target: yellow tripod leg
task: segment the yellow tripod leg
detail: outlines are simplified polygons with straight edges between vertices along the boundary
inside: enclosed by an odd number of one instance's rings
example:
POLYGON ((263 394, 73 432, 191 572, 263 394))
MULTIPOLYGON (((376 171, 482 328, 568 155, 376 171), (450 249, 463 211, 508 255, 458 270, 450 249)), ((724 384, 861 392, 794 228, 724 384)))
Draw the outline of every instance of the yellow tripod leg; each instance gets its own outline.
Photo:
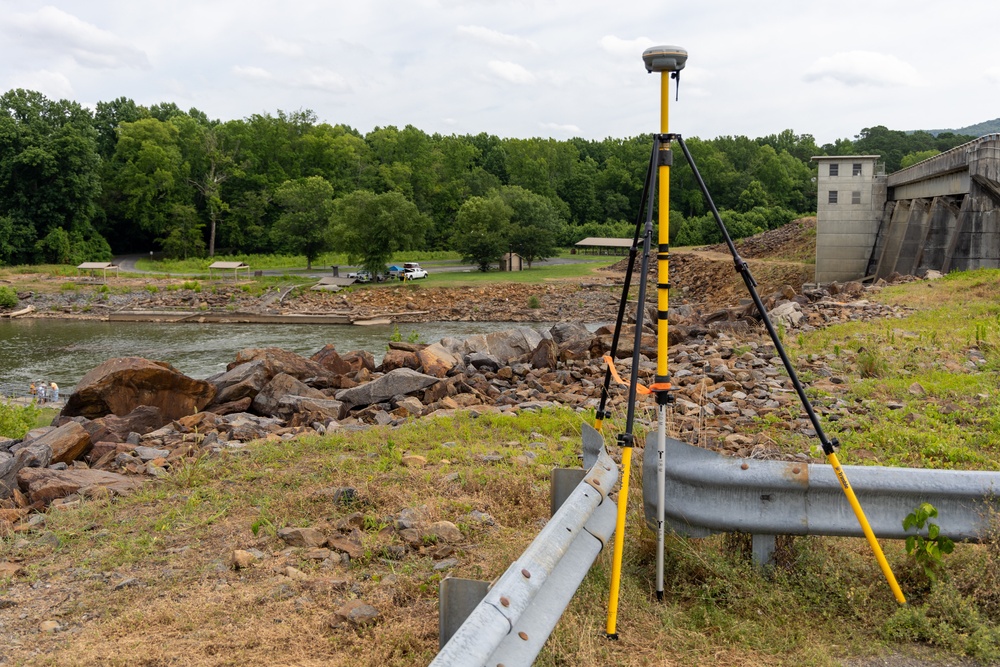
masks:
POLYGON ((906 600, 868 522, 861 506, 843 470, 835 452, 830 452, 827 457, 849 502, 882 571, 898 603, 905 604, 906 600))
POLYGON ((626 518, 631 464, 632 447, 625 447, 622 454, 623 462, 622 482, 619 493, 617 519, 615 533, 611 587, 606 631, 609 638, 617 639, 616 625, 620 588, 621 570, 624 542, 624 534, 626 518))

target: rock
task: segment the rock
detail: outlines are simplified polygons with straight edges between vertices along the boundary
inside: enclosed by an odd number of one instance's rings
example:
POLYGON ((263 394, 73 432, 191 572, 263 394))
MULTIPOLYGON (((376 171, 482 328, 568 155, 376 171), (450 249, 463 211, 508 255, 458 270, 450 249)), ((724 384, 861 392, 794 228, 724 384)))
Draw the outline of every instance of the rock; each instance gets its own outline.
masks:
POLYGON ((222 404, 240 400, 248 397, 252 399, 271 379, 275 374, 274 370, 265 359, 257 359, 231 368, 226 372, 210 379, 217 389, 214 404, 222 404))
POLYGON ((404 467, 417 468, 422 468, 426 466, 428 460, 424 456, 412 454, 402 455, 401 462, 404 467))
POLYGON ((292 397, 300 397, 323 400, 328 399, 321 391, 311 388, 289 374, 279 373, 257 394, 252 403, 253 410, 261 415, 286 418, 295 412, 298 401, 292 399, 292 397))
POLYGON ((420 416, 423 410, 423 403, 417 398, 412 396, 408 396, 396 402, 397 407, 404 410, 408 415, 420 416))
POLYGON ((284 573, 287 577, 296 581, 306 581, 310 578, 306 573, 292 566, 286 566, 284 573))
POLYGON ((336 399, 354 406, 364 406, 387 401, 395 396, 409 394, 425 388, 439 381, 436 377, 423 374, 408 368, 401 368, 392 371, 375 380, 354 388, 341 390, 336 393, 336 399))
POLYGON ((584 325, 579 323, 561 322, 554 325, 550 330, 550 334, 554 342, 560 346, 571 341, 580 340, 588 340, 593 336, 584 325))
POLYGON ((801 305, 793 301, 789 301, 778 306, 769 312, 770 319, 776 324, 782 324, 787 327, 792 327, 797 326, 804 316, 801 305))
POLYGON ((425 374, 440 378, 444 378, 448 372, 458 364, 460 358, 439 342, 430 345, 417 352, 417 356, 420 362, 420 366, 425 374))
POLYGON ((17 481, 21 490, 27 493, 32 503, 43 502, 47 504, 53 500, 78 492, 85 487, 98 486, 104 487, 116 494, 121 495, 141 487, 142 481, 112 472, 90 469, 53 470, 48 468, 22 468, 17 475, 17 481))
POLYGON ((542 335, 533 329, 526 327, 520 327, 515 329, 468 337, 464 343, 464 352, 469 354, 478 352, 492 356, 504 365, 515 359, 533 351, 542 339, 542 335))
POLYGON ((26 444, 48 446, 52 451, 50 463, 69 463, 80 457, 88 451, 91 445, 90 437, 86 430, 78 423, 73 420, 63 425, 50 431, 26 444))
POLYGON ((347 554, 350 558, 355 559, 361 558, 364 554, 364 548, 360 543, 345 537, 332 537, 327 540, 326 545, 330 548, 347 554))
POLYGON ((39 631, 43 633, 47 633, 51 634, 61 630, 62 626, 56 621, 52 620, 47 620, 40 623, 39 627, 39 631))
POLYGON ((332 344, 328 344, 311 356, 311 360, 317 362, 327 370, 336 375, 343 375, 355 372, 351 365, 341 357, 332 344))
POLYGON ((297 354, 280 348, 271 347, 269 348, 247 348, 238 352, 235 361, 229 364, 227 368, 231 370, 242 364, 254 361, 264 361, 270 372, 270 379, 281 373, 289 375, 301 381, 316 377, 327 377, 333 375, 320 364, 297 354))
POLYGON ((158 407, 166 419, 174 419, 199 411, 215 397, 215 387, 210 383, 190 378, 166 363, 150 361, 139 357, 125 357, 108 360, 87 373, 77 386, 76 390, 69 398, 60 415, 72 417, 78 415, 94 419, 110 414, 127 415, 137 407, 143 405, 158 407))
POLYGON ((445 542, 454 544, 463 541, 463 535, 456 525, 448 521, 438 521, 431 524, 424 529, 424 534, 433 535, 445 542))
POLYGON ((20 564, 12 562, 0 562, 0 580, 12 578, 23 573, 23 568, 20 564))
POLYGON ((375 364, 373 355, 369 352, 362 350, 349 352, 342 356, 343 361, 349 365, 352 373, 356 374, 364 370, 371 372, 375 372, 375 364))
MULTIPOLYGON (((166 422, 162 411, 159 407, 147 405, 141 405, 123 416, 112 414, 92 420, 94 424, 101 426, 110 433, 115 435, 120 441, 125 441, 131 432, 142 435, 162 427, 166 422)), ((111 439, 106 437, 95 437, 95 433, 91 432, 91 441, 111 439)))
POLYGON ((466 363, 476 369, 476 370, 494 372, 498 371, 502 363, 499 359, 489 354, 482 352, 473 352, 466 356, 466 363))
POLYGON ((908 388, 908 393, 915 396, 920 396, 925 395, 926 391, 918 382, 913 382, 908 388))
POLYGON ((311 528, 305 528, 287 527, 278 530, 278 537, 290 546, 297 547, 319 547, 325 545, 327 541, 327 537, 319 530, 311 528))
POLYGON ((409 368, 417 371, 421 365, 419 358, 415 352, 394 349, 390 349, 386 353, 379 368, 383 372, 388 372, 400 368, 409 368))
POLYGON ((378 621, 380 614, 378 610, 371 605, 360 600, 350 600, 334 612, 327 624, 332 628, 338 628, 346 625, 354 627, 363 627, 374 624, 378 621))
POLYGON ((234 569, 245 569, 250 567, 257 561, 257 557, 251 552, 244 550, 234 550, 230 557, 230 566, 234 569))
POLYGON ((537 369, 553 369, 557 367, 557 362, 560 351, 557 342, 551 339, 542 339, 531 355, 530 364, 537 369))
POLYGON ((133 453, 144 462, 148 462, 160 458, 165 458, 170 455, 171 451, 141 446, 134 447, 133 453))
POLYGON ((0 499, 10 497, 18 487, 17 480, 18 473, 25 467, 38 467, 43 468, 48 466, 52 451, 46 445, 35 445, 33 446, 26 446, 13 453, 0 452, 0 499))

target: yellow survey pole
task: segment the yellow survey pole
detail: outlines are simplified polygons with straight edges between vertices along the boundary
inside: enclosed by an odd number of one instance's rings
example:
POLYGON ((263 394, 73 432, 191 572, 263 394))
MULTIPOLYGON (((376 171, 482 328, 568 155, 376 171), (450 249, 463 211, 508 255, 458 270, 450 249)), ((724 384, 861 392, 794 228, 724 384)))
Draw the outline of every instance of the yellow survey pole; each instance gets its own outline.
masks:
MULTIPOLYGON (((658 265, 657 306, 658 310, 657 343, 657 382, 665 382, 667 377, 668 355, 668 324, 666 316, 669 306, 669 208, 670 186, 670 159, 659 159, 657 185, 659 189, 658 206, 658 251, 657 255, 658 265)), ((666 135, 669 131, 669 115, 670 79, 673 73, 663 70, 660 74, 661 80, 661 96, 660 133, 666 135)), ((659 146, 661 154, 669 155, 670 147, 669 141, 662 141, 659 146)))

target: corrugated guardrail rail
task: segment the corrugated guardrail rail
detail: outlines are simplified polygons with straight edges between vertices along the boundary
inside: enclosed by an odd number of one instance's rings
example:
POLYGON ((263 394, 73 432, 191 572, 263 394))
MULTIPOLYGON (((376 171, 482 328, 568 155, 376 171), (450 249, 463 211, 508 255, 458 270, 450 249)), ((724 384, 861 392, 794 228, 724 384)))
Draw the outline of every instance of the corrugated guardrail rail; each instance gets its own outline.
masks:
POLYGON ((431 664, 432 667, 465 667, 505 665, 509 667, 532 664, 598 554, 614 532, 617 506, 607 497, 618 481, 618 468, 602 446, 596 462, 526 550, 489 589, 484 598, 444 646, 431 664))
MULTIPOLYGON (((729 457, 668 438, 665 456, 665 513, 667 526, 679 534, 700 538, 715 532, 739 531, 759 535, 801 535, 862 536, 861 528, 841 490, 833 470, 825 465, 729 457)), ((875 466, 843 466, 878 538, 903 538, 913 533, 902 530, 902 519, 924 501, 936 506, 941 534, 955 540, 978 540, 988 527, 990 510, 1000 492, 1000 473, 994 472, 898 468, 875 466)), ((654 433, 647 438, 643 464, 644 480, 644 507, 647 524, 655 528, 656 506, 656 445, 654 433)))

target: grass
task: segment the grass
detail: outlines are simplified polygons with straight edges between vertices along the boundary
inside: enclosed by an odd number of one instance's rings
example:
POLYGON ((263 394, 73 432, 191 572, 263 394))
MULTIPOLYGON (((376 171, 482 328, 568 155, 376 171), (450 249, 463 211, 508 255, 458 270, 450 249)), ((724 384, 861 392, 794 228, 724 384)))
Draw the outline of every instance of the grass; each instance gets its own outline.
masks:
MULTIPOLYGON (((255 444, 240 453, 194 459, 135 494, 115 501, 88 500, 75 509, 48 512, 43 532, 0 541, 0 560, 17 559, 29 569, 24 583, 0 582, 0 596, 16 605, 0 612, 30 619, 9 632, 7 655, 12 664, 132 664, 126 656, 142 655, 144 664, 220 665, 240 662, 377 666, 428 664, 436 651, 437 588, 443 573, 435 569, 432 540, 399 561, 381 555, 400 538, 386 528, 407 507, 431 521, 450 520, 464 532, 448 575, 490 580, 500 575, 530 542, 547 515, 549 468, 578 465, 580 420, 593 418, 563 408, 513 417, 494 415, 419 420, 397 427, 255 444), (304 549, 288 549, 275 535, 284 526, 325 528, 356 514, 363 554, 348 565, 311 560, 304 549), (352 597, 364 600, 380 610, 380 622, 365 630, 334 630, 325 625, 331 611, 352 597), (266 556, 254 568, 236 571, 226 565, 233 549, 257 549, 266 556), (334 506, 324 490, 345 486, 357 489, 356 501, 334 506), (40 635, 33 627, 44 618, 56 618, 67 631, 40 635), (422 469, 401 465, 404 454, 419 454, 428 460, 422 469), (306 574, 304 582, 286 577, 289 565, 306 574)), ((747 539, 727 535, 698 540, 668 536, 665 562, 666 600, 654 598, 655 537, 645 526, 641 508, 641 466, 634 466, 617 630, 620 642, 603 639, 611 561, 606 549, 590 571, 536 663, 540 665, 836 665, 844 655, 883 654, 919 642, 986 659, 998 658, 996 625, 1000 612, 996 545, 959 545, 945 562, 944 582, 930 588, 898 543, 886 543, 886 554, 912 599, 910 607, 898 609, 862 539, 810 537, 785 540, 777 568, 764 573, 749 564, 747 539)), ((609 443, 621 419, 607 421, 609 443)))
MULTIPOLYGON (((152 271, 161 271, 173 273, 191 273, 208 272, 209 265, 217 261, 241 261, 250 266, 252 270, 305 270, 307 265, 305 256, 272 254, 235 254, 233 255, 219 255, 209 258, 191 258, 184 260, 157 260, 139 259, 136 264, 138 269, 152 271)), ((451 251, 412 251, 395 253, 389 263, 446 261, 459 259, 459 255, 451 251)), ((346 255, 339 253, 325 253, 313 262, 313 270, 327 269, 334 265, 343 266, 350 265, 346 255)))

